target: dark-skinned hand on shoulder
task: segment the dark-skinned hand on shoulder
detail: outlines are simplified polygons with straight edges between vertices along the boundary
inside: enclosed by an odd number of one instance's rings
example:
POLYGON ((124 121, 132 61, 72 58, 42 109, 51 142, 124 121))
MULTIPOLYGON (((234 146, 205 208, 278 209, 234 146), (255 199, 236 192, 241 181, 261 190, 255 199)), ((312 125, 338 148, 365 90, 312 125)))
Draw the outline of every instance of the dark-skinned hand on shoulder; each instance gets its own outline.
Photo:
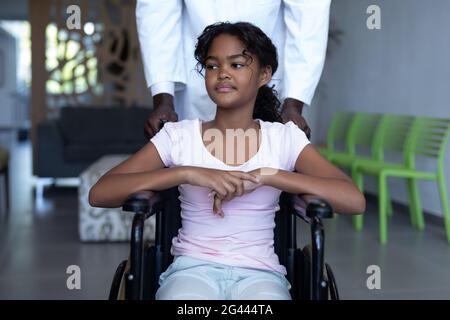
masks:
POLYGON ((309 140, 311 136, 311 130, 308 125, 305 119, 301 114, 303 109, 303 102, 295 99, 290 98, 286 98, 283 104, 281 113, 281 117, 284 124, 292 120, 300 129, 304 131, 309 140))
POLYGON ((153 103, 154 107, 147 120, 145 124, 145 134, 148 139, 152 138, 162 127, 163 124, 168 121, 173 122, 178 122, 178 116, 174 109, 173 96, 169 94, 165 93, 154 95, 153 99, 153 103))

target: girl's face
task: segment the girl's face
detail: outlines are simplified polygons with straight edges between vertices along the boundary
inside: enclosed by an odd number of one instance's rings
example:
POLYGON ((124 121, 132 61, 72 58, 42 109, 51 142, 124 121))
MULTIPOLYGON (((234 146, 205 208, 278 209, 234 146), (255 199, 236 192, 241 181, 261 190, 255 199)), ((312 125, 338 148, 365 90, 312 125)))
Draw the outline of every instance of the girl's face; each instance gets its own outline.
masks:
POLYGON ((269 82, 271 77, 271 70, 270 66, 262 69, 256 56, 247 52, 245 53, 253 58, 251 59, 243 54, 245 47, 241 41, 235 36, 225 34, 221 34, 214 39, 208 51, 207 57, 205 61, 205 81, 207 92, 210 97, 219 107, 226 108, 234 108, 249 105, 254 105, 259 88, 269 82))

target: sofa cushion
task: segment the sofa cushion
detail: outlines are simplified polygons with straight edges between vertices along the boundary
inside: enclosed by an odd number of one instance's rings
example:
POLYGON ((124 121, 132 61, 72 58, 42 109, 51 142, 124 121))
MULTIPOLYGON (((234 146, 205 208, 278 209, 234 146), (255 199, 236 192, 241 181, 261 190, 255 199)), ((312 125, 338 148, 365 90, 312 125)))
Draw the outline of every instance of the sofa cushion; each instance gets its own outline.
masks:
POLYGON ((116 107, 66 107, 61 109, 61 113, 59 123, 59 127, 62 133, 65 145, 77 144, 78 145, 102 145, 106 143, 113 143, 117 144, 124 143, 145 143, 146 141, 144 134, 144 124, 152 109, 137 107, 130 108, 116 107))

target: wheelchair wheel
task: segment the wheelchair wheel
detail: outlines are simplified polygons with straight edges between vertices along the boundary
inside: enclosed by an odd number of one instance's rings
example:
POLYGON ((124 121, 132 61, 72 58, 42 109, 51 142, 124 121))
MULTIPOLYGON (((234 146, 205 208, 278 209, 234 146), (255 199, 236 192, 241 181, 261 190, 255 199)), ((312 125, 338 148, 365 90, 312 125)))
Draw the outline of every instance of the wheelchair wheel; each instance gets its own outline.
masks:
POLYGON ((111 286, 109 296, 109 300, 118 300, 119 292, 121 285, 123 277, 123 275, 125 271, 127 263, 127 260, 123 260, 119 265, 115 272, 113 280, 111 286))
POLYGON ((331 268, 328 263, 325 263, 326 274, 328 282, 329 294, 329 299, 334 300, 340 300, 338 291, 334 275, 331 268))

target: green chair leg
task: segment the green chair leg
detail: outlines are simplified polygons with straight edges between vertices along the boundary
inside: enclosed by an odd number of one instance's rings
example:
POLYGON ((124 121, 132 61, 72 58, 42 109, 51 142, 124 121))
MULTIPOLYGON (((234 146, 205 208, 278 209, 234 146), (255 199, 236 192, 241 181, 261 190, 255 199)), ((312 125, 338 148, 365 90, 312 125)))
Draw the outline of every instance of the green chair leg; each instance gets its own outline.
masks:
POLYGON ((417 180, 413 178, 407 178, 408 193, 409 203, 411 224, 419 230, 423 230, 425 226, 424 221, 420 198, 420 194, 418 189, 417 180))
POLYGON ((352 218, 354 229, 357 231, 361 231, 363 226, 363 215, 361 214, 357 215, 354 215, 352 218))
POLYGON ((410 217, 410 221, 411 225, 415 228, 419 228, 417 226, 417 213, 416 203, 414 199, 414 194, 412 185, 411 178, 407 178, 406 180, 406 184, 408 196, 408 200, 410 217))
MULTIPOLYGON (((361 192, 364 192, 364 187, 363 178, 362 174, 357 172, 354 170, 352 170, 352 177, 354 182, 358 188, 361 192)), ((360 231, 362 230, 363 224, 363 216, 364 215, 360 214, 358 215, 354 215, 352 218, 353 225, 355 229, 355 230, 360 231)))
POLYGON ((439 173, 438 176, 438 181, 441 200, 442 207, 445 226, 447 239, 450 244, 450 212, 449 208, 448 195, 445 181, 445 177, 443 173, 439 173))
POLYGON ((393 214, 393 211, 392 202, 390 198, 390 194, 388 185, 386 185, 387 195, 386 194, 387 198, 387 213, 390 218, 393 214))
POLYGON ((379 231, 380 243, 384 245, 385 244, 387 243, 387 186, 386 188, 387 184, 386 178, 384 174, 380 174, 379 177, 379 231))

